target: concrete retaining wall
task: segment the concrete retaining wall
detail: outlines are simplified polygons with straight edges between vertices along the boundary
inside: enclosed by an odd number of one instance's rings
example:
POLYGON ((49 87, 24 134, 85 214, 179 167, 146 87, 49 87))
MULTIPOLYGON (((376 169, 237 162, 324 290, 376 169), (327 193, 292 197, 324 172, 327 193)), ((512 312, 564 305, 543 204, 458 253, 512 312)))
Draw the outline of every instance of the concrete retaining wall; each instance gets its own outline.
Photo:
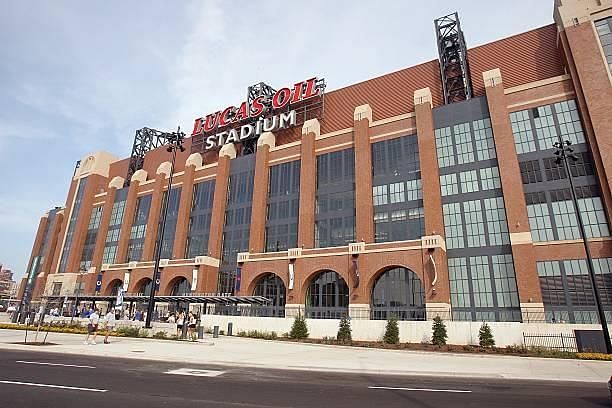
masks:
MULTIPOLYGON (((489 322, 497 346, 523 345, 523 333, 564 334, 571 335, 575 329, 586 329, 595 330, 600 329, 599 325, 558 324, 542 323, 489 322)), ((294 321, 290 318, 253 317, 207 315, 201 315, 202 325, 209 329, 216 325, 220 326, 220 330, 227 331, 227 323, 233 323, 233 334, 235 335, 240 331, 258 330, 270 332, 275 331, 279 336, 290 331, 294 321)), ((478 344, 478 332, 481 326, 481 322, 447 322, 448 343, 457 345, 478 344)), ((432 321, 398 321, 400 341, 413 343, 430 342, 432 321)), ((381 341, 384 333, 386 322, 381 320, 355 320, 351 320, 352 336, 354 340, 365 341, 381 341)), ((340 320, 333 319, 306 319, 311 338, 336 337, 340 320)))

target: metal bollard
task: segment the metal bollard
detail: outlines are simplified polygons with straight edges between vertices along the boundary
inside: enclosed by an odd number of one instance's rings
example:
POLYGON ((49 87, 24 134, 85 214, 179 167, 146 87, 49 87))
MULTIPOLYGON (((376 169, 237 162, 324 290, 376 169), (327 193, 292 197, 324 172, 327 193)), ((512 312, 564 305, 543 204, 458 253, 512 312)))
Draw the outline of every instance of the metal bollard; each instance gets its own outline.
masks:
POLYGON ((233 323, 229 322, 231 323, 228 323, 227 334, 227 336, 232 336, 233 323))
POLYGON ((198 325, 198 339, 203 339, 204 337, 204 326, 200 325, 199 327, 198 325))
POLYGON ((218 325, 213 327, 213 338, 218 338, 219 336, 219 327, 218 325))

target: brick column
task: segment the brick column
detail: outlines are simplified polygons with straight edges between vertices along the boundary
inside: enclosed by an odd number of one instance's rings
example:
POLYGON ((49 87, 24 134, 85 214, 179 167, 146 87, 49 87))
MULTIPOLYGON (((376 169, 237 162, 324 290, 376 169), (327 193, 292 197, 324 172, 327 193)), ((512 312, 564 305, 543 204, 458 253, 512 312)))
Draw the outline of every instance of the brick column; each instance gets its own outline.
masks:
POLYGON ((134 218, 138 196, 137 195, 140 183, 145 182, 147 178, 147 172, 141 169, 136 171, 132 177, 128 191, 124 212, 123 224, 121 228, 116 257, 116 263, 122 263, 126 261, 128 245, 128 243, 134 218))
POLYGON ((202 166, 202 156, 198 153, 194 153, 188 157, 186 163, 183 178, 179 208, 177 219, 172 259, 181 259, 185 258, 186 241, 189 228, 189 223, 192 205, 193 204, 194 182, 195 169, 202 166))
POLYGON ((372 164, 371 149, 369 137, 369 130, 372 119, 372 111, 370 106, 367 104, 356 107, 354 111, 354 122, 353 129, 355 160, 355 197, 356 219, 356 235, 355 240, 370 243, 374 243, 373 205, 372 178, 372 164))
POLYGON ((117 190, 122 188, 124 183, 124 179, 118 176, 113 178, 109 184, 103 210, 97 235, 96 243, 91 264, 97 269, 95 270, 100 271, 107 234, 113 207, 117 190))
MULTIPOLYGON (((445 235, 439 174, 432 108, 432 96, 429 88, 425 88, 414 91, 414 101, 420 161, 425 229, 425 235, 422 246, 427 247, 425 243, 429 241, 427 237, 443 236, 445 235)), ((422 255, 423 259, 423 273, 432 278, 437 274, 437 281, 435 285, 425 285, 427 317, 429 319, 438 315, 444 317, 450 313, 450 290, 447 259, 444 241, 429 248, 424 248, 422 255), (432 255, 433 263, 428 255, 432 255)))
POLYGON ((533 315, 541 315, 541 319, 544 320, 542 299, 538 274, 537 274, 535 253, 532 241, 518 159, 507 107, 504 97, 504 89, 500 69, 494 69, 483 73, 488 105, 494 137, 498 163, 509 231, 519 296, 523 316, 527 321, 527 313, 531 314, 529 320, 533 320, 533 315))
POLYGON ((316 138, 320 135, 320 122, 316 119, 312 119, 306 121, 303 125, 302 130, 300 176, 299 215, 298 226, 298 247, 305 248, 313 248, 315 243, 315 217, 316 183, 316 166, 315 143, 316 138))
POLYGON ((267 205, 269 174, 269 169, 268 165, 270 149, 275 146, 275 135, 269 132, 265 132, 257 141, 258 145, 254 178, 255 181, 253 191, 251 220, 249 242, 249 251, 252 253, 259 253, 264 252, 265 242, 266 215, 267 205))

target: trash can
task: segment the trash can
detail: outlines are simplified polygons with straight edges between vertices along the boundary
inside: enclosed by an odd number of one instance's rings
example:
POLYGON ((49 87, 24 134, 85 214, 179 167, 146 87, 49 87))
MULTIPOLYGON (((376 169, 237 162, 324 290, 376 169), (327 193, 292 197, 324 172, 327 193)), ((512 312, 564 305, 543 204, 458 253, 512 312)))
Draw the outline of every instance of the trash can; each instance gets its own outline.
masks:
POLYGON ((230 322, 229 324, 228 322, 227 335, 228 336, 232 336, 233 325, 234 324, 230 322))
POLYGON ((213 327, 213 338, 218 338, 219 336, 219 326, 217 325, 213 327))

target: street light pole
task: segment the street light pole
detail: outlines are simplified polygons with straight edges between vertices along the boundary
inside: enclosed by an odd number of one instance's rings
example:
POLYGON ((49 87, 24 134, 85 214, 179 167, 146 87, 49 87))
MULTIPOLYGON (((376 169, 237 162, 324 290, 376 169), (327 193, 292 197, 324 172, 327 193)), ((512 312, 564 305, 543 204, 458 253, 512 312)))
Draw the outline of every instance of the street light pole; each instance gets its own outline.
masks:
POLYGON ((569 139, 562 142, 558 142, 554 143, 556 159, 558 165, 562 160, 568 177, 573 204, 576 213, 580 233, 585 250, 590 279, 592 284, 600 322, 602 327, 607 354, 612 354, 612 345, 607 322, 601 301, 600 293, 596 283, 596 279, 593 261, 590 250, 590 247, 587 238, 583 220, 578 204, 578 200, 576 194, 573 179, 568 160, 575 162, 580 159, 573 153, 569 139))
POLYGON ((154 257, 154 267, 152 279, 152 283, 147 310, 147 315, 145 323, 145 328, 152 328, 151 322, 155 304, 155 297, 156 287, 158 283, 157 279, 160 268, 160 261, 164 234, 168 210, 168 206, 171 190, 177 150, 184 151, 183 142, 185 134, 181 132, 179 126, 178 130, 170 135, 167 147, 167 151, 172 153, 172 157, 170 173, 168 180, 167 191, 162 204, 162 217, 157 239, 157 245, 154 257))

